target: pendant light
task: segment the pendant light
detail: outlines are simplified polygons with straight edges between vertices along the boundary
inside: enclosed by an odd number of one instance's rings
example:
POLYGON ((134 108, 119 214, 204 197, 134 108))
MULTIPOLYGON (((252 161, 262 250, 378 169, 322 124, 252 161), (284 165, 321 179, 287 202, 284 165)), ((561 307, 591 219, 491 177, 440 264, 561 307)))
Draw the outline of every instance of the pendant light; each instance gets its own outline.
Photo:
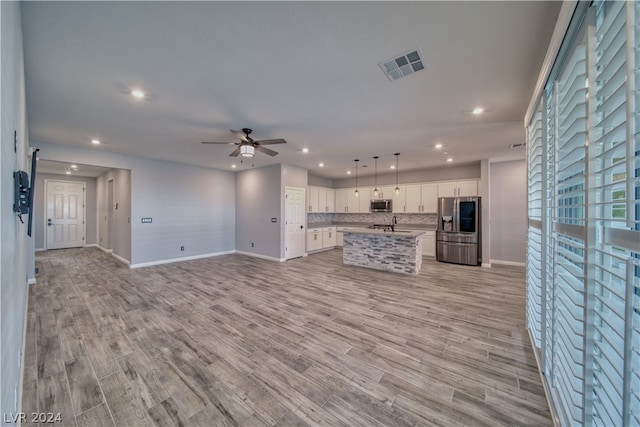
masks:
POLYGON ((377 184, 377 161, 379 157, 380 156, 374 156, 373 158, 375 163, 374 180, 374 191, 373 193, 374 197, 378 197, 379 191, 378 193, 377 184))
POLYGON ((396 153, 394 154, 396 157, 396 183, 395 194, 400 196, 399 181, 398 179, 399 173, 398 161, 400 153, 396 153))
POLYGON ((355 190, 354 194, 356 198, 357 197, 359 196, 358 185, 358 165, 359 159, 355 159, 355 175, 355 190))

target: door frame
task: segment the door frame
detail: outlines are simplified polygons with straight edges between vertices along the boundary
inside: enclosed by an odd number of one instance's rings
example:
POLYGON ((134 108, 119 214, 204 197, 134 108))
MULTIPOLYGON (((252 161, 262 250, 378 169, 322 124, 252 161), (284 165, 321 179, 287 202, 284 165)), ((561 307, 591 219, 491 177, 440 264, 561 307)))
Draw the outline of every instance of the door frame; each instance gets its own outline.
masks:
POLYGON ((48 182, 59 182, 75 184, 83 184, 83 196, 82 200, 83 206, 83 215, 82 219, 83 223, 83 247, 87 246, 86 231, 86 181, 70 181, 59 179, 44 179, 44 185, 43 222, 43 242, 44 250, 48 250, 47 214, 48 186, 48 182))
POLYGON ((285 186, 284 196, 284 210, 283 233, 284 234, 282 250, 283 260, 285 261, 289 259, 296 259, 294 258, 287 258, 286 248, 287 246, 287 232, 286 228, 288 219, 286 215, 287 211, 286 205, 287 203, 287 194, 288 190, 296 190, 302 192, 303 200, 302 206, 303 210, 303 223, 304 225, 302 231, 303 234, 302 239, 302 253, 301 257, 307 256, 306 247, 306 241, 307 215, 306 203, 307 189, 303 187, 285 186))

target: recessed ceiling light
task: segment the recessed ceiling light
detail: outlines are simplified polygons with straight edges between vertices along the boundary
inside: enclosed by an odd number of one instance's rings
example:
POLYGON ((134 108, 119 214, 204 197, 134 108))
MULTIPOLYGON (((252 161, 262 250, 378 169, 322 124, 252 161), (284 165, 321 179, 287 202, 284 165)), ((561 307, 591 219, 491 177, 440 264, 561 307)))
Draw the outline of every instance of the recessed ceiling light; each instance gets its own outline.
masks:
POLYGON ((231 168, 235 168, 234 169, 237 167, 234 163, 233 165, 232 163, 231 168))
POLYGON ((349 176, 351 173, 351 171, 349 170, 346 172, 349 176))
POLYGON ((92 139, 91 142, 92 144, 97 145, 101 143, 101 141, 97 139, 92 139))
POLYGON ((444 146, 440 143, 437 143, 435 146, 436 149, 440 149, 444 146))
POLYGON ((135 97, 140 99, 145 97, 145 93, 142 90, 138 89, 134 89, 131 91, 131 95, 135 97))
POLYGON ((319 167, 324 167, 324 163, 319 163, 319 167))
POLYGON ((68 175, 72 174, 71 173, 68 169, 65 173, 68 175))
POLYGON ((453 162, 453 158, 450 157, 445 161, 449 162, 453 162))
POLYGON ((73 164, 69 166, 73 169, 77 169, 79 167, 77 165, 73 164))
POLYGON ((391 165, 390 168, 391 169, 395 169, 395 165, 391 165))
POLYGON ((309 151, 309 149, 307 148, 303 148, 302 151, 304 153, 308 153, 309 151))
POLYGON ((485 110, 481 107, 477 107, 471 112, 475 115, 479 115, 483 113, 484 111, 485 110))

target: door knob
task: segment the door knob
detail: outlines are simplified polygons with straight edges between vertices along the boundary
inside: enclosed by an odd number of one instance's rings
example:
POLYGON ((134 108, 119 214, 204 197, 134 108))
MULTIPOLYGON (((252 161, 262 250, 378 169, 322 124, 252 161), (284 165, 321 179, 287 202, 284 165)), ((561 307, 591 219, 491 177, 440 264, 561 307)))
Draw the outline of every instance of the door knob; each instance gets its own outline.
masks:
POLYGON ((301 224, 300 229, 303 229, 303 225, 302 226, 301 224))
POLYGON ((52 221, 51 219, 47 219, 47 225, 50 226, 52 225, 52 221))

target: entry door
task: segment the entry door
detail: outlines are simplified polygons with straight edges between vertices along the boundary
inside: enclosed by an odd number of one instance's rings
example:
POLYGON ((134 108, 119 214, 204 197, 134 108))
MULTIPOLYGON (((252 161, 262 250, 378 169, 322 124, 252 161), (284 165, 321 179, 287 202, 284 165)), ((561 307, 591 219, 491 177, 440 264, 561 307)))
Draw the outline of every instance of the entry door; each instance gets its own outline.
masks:
POLYGON ((84 195, 85 183, 75 182, 53 181, 47 180, 46 185, 46 249, 54 249, 76 247, 84 246, 85 238, 85 231, 84 222, 85 218, 84 199, 84 195))
POLYGON ((304 255, 305 232, 304 228, 306 211, 305 210, 305 191, 303 188, 285 187, 285 259, 290 259, 300 257, 304 255))

